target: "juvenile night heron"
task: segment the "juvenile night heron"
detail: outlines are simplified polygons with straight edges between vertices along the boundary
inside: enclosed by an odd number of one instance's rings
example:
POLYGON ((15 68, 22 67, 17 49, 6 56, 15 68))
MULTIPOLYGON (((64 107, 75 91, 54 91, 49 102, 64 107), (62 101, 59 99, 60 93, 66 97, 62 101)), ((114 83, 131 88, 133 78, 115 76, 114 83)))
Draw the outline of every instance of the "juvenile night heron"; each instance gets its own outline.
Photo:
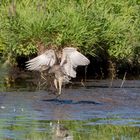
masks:
POLYGON ((62 83, 65 82, 69 82, 71 78, 75 78, 76 76, 76 67, 79 66, 85 66, 89 64, 90 62, 84 55, 77 51, 77 49, 72 47, 67 47, 63 49, 61 57, 61 61, 59 63, 59 58, 53 49, 48 50, 42 54, 28 61, 27 62, 26 66, 28 70, 32 70, 41 71, 47 70, 49 74, 50 73, 54 73, 55 76, 54 81, 55 88, 59 91, 58 92, 59 96, 61 93, 62 83))

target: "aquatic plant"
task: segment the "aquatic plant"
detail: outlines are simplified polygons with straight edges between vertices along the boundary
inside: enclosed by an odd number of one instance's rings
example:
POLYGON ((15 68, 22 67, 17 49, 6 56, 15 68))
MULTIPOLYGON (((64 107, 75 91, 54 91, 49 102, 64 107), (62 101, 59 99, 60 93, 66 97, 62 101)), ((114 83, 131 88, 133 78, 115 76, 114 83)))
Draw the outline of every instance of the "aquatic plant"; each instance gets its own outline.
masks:
MULTIPOLYGON (((89 120, 83 121, 67 121, 61 120, 60 123, 60 127, 62 128, 58 128, 56 129, 60 129, 62 135, 63 134, 68 134, 62 137, 56 137, 59 138, 66 138, 70 135, 71 139, 78 140, 84 140, 86 139, 91 140, 95 139, 98 140, 103 139, 101 140, 116 139, 123 139, 127 140, 128 139, 139 140, 140 137, 139 132, 139 127, 135 127, 122 125, 116 125, 106 124, 96 125, 96 119, 93 119, 94 121, 89 120), (95 125, 94 124, 95 121, 95 125)), ((57 125, 57 121, 37 120, 28 120, 26 116, 25 117, 25 113, 21 112, 20 115, 22 116, 17 116, 14 118, 11 117, 7 123, 7 119, 0 119, 0 130, 4 132, 0 134, 0 138, 4 140, 7 136, 7 135, 12 139, 16 139, 43 140, 48 139, 53 140, 56 135, 55 130, 58 124, 57 125), (8 125, 8 123, 10 123, 13 125, 8 125), (3 130, 7 130, 8 131, 3 131, 3 130)))

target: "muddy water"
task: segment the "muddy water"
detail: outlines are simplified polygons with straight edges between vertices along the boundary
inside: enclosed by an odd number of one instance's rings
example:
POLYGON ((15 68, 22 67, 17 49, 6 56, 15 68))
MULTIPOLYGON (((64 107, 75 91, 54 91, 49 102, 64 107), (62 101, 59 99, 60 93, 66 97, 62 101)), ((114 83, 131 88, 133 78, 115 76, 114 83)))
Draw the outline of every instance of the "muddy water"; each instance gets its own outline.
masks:
POLYGON ((122 88, 120 88, 122 81, 120 80, 115 80, 111 84, 109 80, 89 80, 85 83, 85 87, 79 82, 75 81, 69 86, 63 87, 63 94, 58 98, 50 91, 42 89, 38 90, 35 86, 31 85, 31 81, 26 78, 24 79, 18 79, 18 81, 10 86, 6 87, 7 84, 1 80, 0 105, 0 140, 95 140, 136 140, 140 140, 140 80, 133 80, 125 81, 122 88))

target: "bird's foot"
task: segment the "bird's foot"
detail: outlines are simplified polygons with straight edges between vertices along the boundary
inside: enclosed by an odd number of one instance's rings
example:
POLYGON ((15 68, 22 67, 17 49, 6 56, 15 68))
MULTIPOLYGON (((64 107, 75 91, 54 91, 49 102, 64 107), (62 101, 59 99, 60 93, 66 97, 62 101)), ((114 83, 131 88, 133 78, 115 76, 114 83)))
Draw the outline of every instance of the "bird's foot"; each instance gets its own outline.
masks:
POLYGON ((59 98, 61 94, 57 94, 56 99, 58 99, 59 98))

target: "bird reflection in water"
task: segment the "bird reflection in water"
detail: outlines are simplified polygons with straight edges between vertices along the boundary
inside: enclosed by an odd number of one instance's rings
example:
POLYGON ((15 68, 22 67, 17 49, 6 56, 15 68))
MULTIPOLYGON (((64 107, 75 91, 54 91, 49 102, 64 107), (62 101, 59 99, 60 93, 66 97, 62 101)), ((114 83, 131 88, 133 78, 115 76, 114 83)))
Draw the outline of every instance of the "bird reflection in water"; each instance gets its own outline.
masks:
POLYGON ((47 71, 48 75, 49 74, 53 73, 55 76, 54 80, 54 84, 58 94, 59 95, 61 94, 62 86, 63 83, 69 83, 71 79, 76 77, 76 70, 77 66, 87 66, 90 62, 84 55, 77 51, 77 49, 72 47, 68 47, 64 48, 61 55, 60 54, 56 52, 52 49, 46 51, 42 54, 26 62, 26 66, 28 70, 33 70, 42 72, 41 73, 41 77, 42 77, 45 79, 42 74, 43 71, 47 71))
POLYGON ((73 136, 69 129, 64 126, 62 124, 61 125, 59 120, 58 119, 57 123, 53 124, 51 121, 50 125, 52 128, 52 140, 73 140, 73 136))

